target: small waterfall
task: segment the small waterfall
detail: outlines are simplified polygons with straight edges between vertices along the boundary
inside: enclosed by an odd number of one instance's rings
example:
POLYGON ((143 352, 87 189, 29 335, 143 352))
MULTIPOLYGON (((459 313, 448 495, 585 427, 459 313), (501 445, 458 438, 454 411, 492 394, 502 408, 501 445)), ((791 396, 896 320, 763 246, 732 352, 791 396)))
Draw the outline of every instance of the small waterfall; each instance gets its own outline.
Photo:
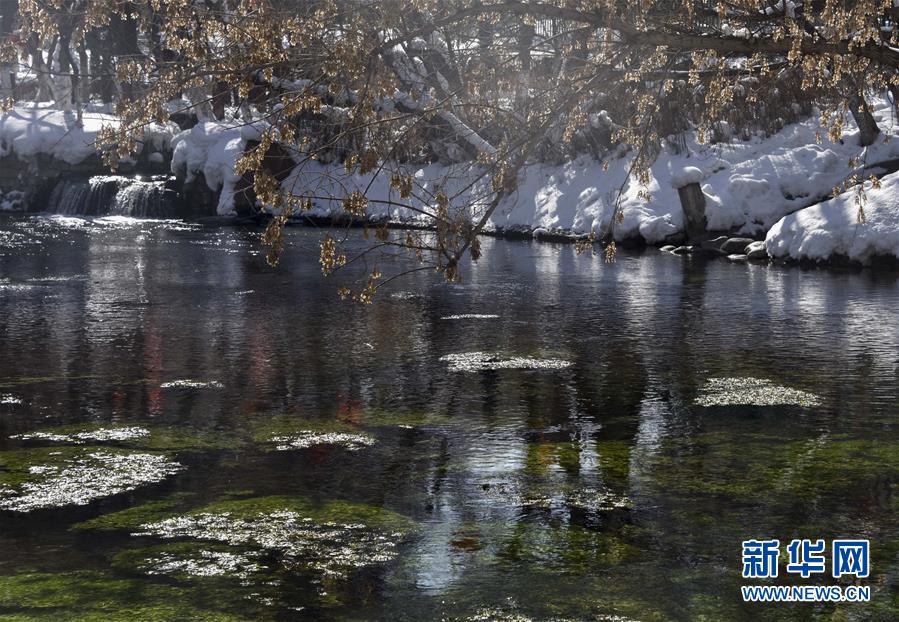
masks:
POLYGON ((53 213, 77 216, 95 216, 118 215, 142 218, 165 218, 175 216, 177 194, 166 187, 166 179, 154 178, 148 181, 137 178, 111 176, 96 176, 86 179, 60 180, 51 192, 46 210, 53 213))

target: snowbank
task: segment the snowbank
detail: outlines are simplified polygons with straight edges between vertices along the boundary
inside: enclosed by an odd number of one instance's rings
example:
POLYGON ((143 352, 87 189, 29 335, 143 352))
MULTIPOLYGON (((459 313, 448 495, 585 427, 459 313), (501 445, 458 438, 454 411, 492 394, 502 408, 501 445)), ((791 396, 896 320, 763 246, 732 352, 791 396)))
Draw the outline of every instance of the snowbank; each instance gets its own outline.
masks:
MULTIPOLYGON (((629 155, 600 162, 585 156, 563 165, 531 165, 520 172, 517 191, 503 200, 487 222, 487 229, 582 235, 591 232, 602 235, 610 224, 618 191, 624 220, 614 226, 616 239, 637 238, 658 244, 683 231, 683 216, 676 187, 698 180, 706 197, 706 216, 710 230, 755 235, 767 230, 785 216, 821 201, 859 168, 850 168, 849 162, 874 163, 899 158, 899 140, 882 141, 865 148, 859 146, 857 129, 850 129, 838 143, 817 142, 817 134, 826 134, 815 117, 789 126, 775 135, 712 145, 698 145, 692 135, 687 137, 687 150, 678 154, 665 147, 652 166, 648 185, 644 188, 627 176, 632 162, 629 155)), ((342 198, 354 191, 364 192, 369 199, 368 216, 407 223, 427 221, 421 211, 433 211, 434 196, 439 188, 449 196, 453 206, 466 209, 473 220, 479 220, 490 199, 489 179, 479 179, 480 171, 470 167, 433 165, 404 168, 414 178, 414 197, 402 200, 389 183, 389 175, 347 173, 341 164, 325 165, 311 160, 298 165, 281 187, 287 192, 313 199, 313 215, 330 216, 342 213, 342 198)), ((250 140, 259 136, 258 128, 225 123, 203 123, 174 137, 173 171, 191 177, 202 172, 211 190, 222 190, 217 212, 224 215, 234 213, 235 162, 250 140)), ((875 117, 893 136, 890 105, 886 97, 872 101, 875 117)), ((885 189, 868 194, 888 193, 885 189)))
POLYGON ((868 191, 868 201, 864 204, 865 222, 860 224, 858 217, 859 212, 854 192, 850 191, 820 204, 803 209, 780 220, 768 232, 765 243, 767 252, 774 257, 819 260, 840 256, 864 263, 876 255, 891 255, 899 258, 899 172, 883 177, 881 189, 868 191))
POLYGON ((184 131, 172 138, 173 154, 171 168, 173 173, 185 177, 188 182, 193 181, 197 173, 202 173, 209 188, 214 191, 221 191, 217 211, 218 215, 231 215, 235 214, 234 199, 235 186, 241 177, 235 173, 236 161, 245 150, 248 141, 259 139, 260 129, 252 125, 223 122, 201 122, 192 128, 184 131))
MULTIPOLYGON (((119 122, 114 115, 99 111, 87 111, 83 113, 82 126, 77 126, 75 114, 51 108, 44 104, 19 105, 4 113, 0 113, 0 158, 13 154, 23 161, 32 160, 40 155, 48 155, 68 164, 75 165, 98 153, 95 143, 99 132, 104 125, 115 125, 119 122)), ((170 139, 177 127, 152 125, 145 131, 144 144, 149 145, 152 151, 163 151, 168 149, 170 139)))

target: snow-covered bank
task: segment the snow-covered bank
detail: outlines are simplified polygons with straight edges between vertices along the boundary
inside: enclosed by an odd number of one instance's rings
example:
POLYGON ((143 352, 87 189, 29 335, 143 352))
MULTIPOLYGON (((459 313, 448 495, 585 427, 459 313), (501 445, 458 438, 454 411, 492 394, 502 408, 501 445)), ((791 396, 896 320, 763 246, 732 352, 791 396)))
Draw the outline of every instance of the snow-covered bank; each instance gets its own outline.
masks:
POLYGON ((875 256, 893 256, 899 258, 899 172, 883 177, 881 188, 867 192, 868 199, 864 204, 864 222, 859 222, 859 210, 854 193, 848 192, 835 198, 801 210, 782 219, 773 226, 768 233, 765 242, 768 253, 773 257, 812 260, 823 260, 838 257, 865 263, 875 256))
MULTIPOLYGON (((45 155, 70 165, 76 165, 98 154, 96 141, 103 126, 114 126, 119 122, 115 116, 102 109, 83 111, 81 126, 77 123, 75 113, 54 109, 45 104, 21 104, 6 112, 0 114, 0 158, 12 155, 23 161, 31 161, 40 156, 45 155)), ((154 124, 146 128, 142 142, 138 146, 141 151, 160 153, 168 151, 171 138, 179 129, 172 124, 164 126, 154 124)))
MULTIPOLYGON (((520 172, 517 192, 505 198, 487 222, 487 230, 576 235, 605 232, 611 220, 615 198, 621 188, 624 220, 614 226, 617 240, 638 239, 654 245, 670 241, 684 230, 683 215, 675 184, 687 169, 698 179, 706 199, 705 213, 710 231, 731 231, 743 235, 760 236, 784 217, 824 199, 854 173, 863 173, 864 166, 899 158, 899 140, 881 140, 869 147, 858 146, 858 132, 847 116, 848 129, 839 143, 818 139, 825 132, 815 117, 786 127, 775 135, 701 146, 689 135, 684 153, 664 148, 652 167, 649 182, 644 188, 627 176, 632 162, 629 155, 600 162, 586 156, 561 165, 532 164, 520 172)), ((451 204, 467 210, 473 220, 479 219, 490 199, 489 179, 479 179, 479 171, 467 166, 430 165, 404 168, 414 178, 413 198, 401 199, 385 174, 347 172, 342 165, 308 161, 298 164, 281 186, 287 193, 314 198, 311 216, 328 217, 342 214, 342 198, 354 191, 364 192, 370 201, 366 215, 372 219, 414 224, 426 221, 420 210, 431 211, 437 189, 449 195, 451 204)), ((237 124, 204 123, 175 137, 173 171, 189 178, 202 172, 210 188, 220 192, 218 214, 234 214, 234 190, 239 177, 234 174, 234 163, 259 130, 237 124)), ((889 226, 877 213, 880 203, 872 203, 870 220, 861 239, 875 238, 889 234, 889 226)), ((889 101, 877 99, 874 114, 885 134, 884 139, 895 134, 889 101)), ((837 226, 835 218, 811 218, 807 213, 777 227, 781 233, 790 229, 794 221, 827 228, 837 226)), ((888 195, 894 192, 892 184, 868 195, 888 195)), ((771 251, 795 244, 783 241, 770 243, 771 251)), ((827 236, 811 229, 802 238, 827 236)), ((887 253, 893 246, 883 241, 887 253)))

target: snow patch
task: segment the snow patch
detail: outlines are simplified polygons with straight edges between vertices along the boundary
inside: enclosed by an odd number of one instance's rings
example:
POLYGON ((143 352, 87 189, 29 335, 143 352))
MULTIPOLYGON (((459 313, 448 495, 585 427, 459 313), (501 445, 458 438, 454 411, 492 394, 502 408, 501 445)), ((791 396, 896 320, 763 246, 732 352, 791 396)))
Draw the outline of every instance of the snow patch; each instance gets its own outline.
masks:
POLYGON ((768 232, 765 243, 766 249, 771 256, 798 259, 822 260, 838 255, 864 263, 877 255, 889 255, 899 258, 899 172, 883 177, 880 189, 867 191, 867 201, 863 203, 864 222, 859 222, 859 207, 856 202, 855 192, 851 190, 835 198, 798 211, 779 220, 768 232))

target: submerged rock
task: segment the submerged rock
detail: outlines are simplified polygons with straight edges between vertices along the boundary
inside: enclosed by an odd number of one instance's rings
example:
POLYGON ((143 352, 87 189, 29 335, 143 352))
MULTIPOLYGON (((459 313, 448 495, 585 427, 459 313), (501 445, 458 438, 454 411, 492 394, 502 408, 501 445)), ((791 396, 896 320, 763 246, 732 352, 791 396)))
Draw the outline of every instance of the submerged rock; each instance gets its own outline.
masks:
POLYGON ((469 352, 444 355, 439 360, 448 364, 449 372, 475 372, 489 370, 518 369, 523 370, 554 370, 565 369, 571 366, 571 362, 560 359, 525 357, 508 357, 504 358, 496 354, 481 352, 469 352))
POLYGON ((33 464, 27 467, 27 474, 20 472, 23 482, 17 486, 6 486, 0 489, 0 509, 28 513, 32 510, 70 505, 84 505, 94 500, 126 492, 147 484, 158 482, 183 469, 180 464, 170 460, 164 455, 145 453, 123 453, 108 451, 82 451, 68 458, 47 454, 48 464, 33 464))
POLYGON ((703 407, 741 405, 764 406, 792 405, 808 407, 820 405, 820 398, 812 393, 777 385, 766 379, 746 377, 742 378, 710 378, 700 392, 694 403, 703 407))

